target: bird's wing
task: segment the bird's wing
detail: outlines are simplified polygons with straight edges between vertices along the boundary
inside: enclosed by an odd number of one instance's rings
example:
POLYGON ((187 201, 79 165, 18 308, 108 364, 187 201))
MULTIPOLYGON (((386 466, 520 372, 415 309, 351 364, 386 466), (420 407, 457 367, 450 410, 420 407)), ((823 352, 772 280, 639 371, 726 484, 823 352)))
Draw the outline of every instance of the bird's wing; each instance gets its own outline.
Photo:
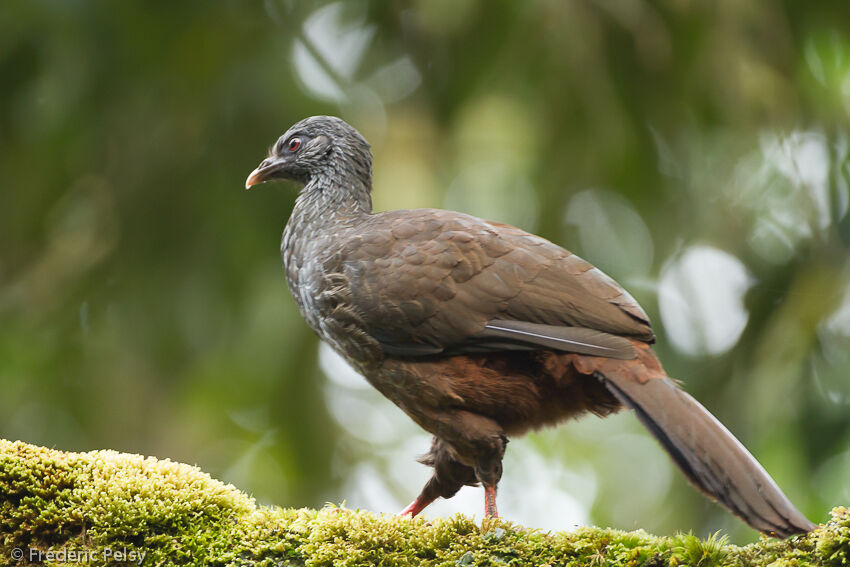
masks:
POLYGON ((390 356, 418 356, 445 353, 454 354, 492 350, 545 348, 620 358, 631 358, 635 355, 628 337, 650 342, 655 340, 646 315, 633 298, 608 276, 578 257, 548 241, 511 226, 503 225, 448 211, 426 209, 411 211, 395 211, 373 215, 342 247, 341 260, 352 287, 350 299, 371 333, 390 356))

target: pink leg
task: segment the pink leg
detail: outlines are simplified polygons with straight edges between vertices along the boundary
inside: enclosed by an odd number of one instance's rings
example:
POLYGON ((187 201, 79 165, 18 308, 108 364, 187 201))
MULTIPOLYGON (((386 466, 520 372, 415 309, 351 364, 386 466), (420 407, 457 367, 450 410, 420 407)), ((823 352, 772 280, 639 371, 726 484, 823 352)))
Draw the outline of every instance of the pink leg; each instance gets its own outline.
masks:
POLYGON ((414 517, 419 514, 422 510, 435 500, 435 498, 428 499, 424 498, 420 495, 410 504, 403 510, 398 515, 404 516, 409 515, 410 517, 414 517))
POLYGON ((485 516, 489 518, 498 518, 498 512, 496 504, 496 486, 488 486, 484 485, 485 497, 485 516))

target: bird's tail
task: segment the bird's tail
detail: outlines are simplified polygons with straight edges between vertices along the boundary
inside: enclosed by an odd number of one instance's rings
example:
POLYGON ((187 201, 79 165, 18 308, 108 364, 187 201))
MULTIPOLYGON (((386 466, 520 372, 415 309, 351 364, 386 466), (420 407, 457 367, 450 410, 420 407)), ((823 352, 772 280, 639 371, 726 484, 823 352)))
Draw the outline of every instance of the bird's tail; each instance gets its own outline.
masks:
POLYGON ((600 364, 592 371, 624 405, 634 410, 640 420, 660 443, 692 483, 711 498, 717 501, 753 528, 765 534, 782 538, 811 531, 815 526, 796 509, 761 465, 735 437, 707 410, 666 376, 649 348, 642 344, 637 358, 628 365, 619 360, 614 364, 600 364))

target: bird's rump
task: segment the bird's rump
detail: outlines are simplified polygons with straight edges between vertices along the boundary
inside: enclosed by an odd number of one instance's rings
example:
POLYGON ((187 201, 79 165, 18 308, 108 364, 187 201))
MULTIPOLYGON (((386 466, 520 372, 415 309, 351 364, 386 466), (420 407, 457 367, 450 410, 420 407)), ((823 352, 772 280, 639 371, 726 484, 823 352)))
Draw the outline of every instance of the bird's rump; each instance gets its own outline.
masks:
POLYGON ((448 211, 423 209, 414 211, 395 211, 371 215, 354 235, 344 243, 340 256, 344 269, 357 284, 350 298, 366 325, 388 355, 410 357, 443 353, 451 354, 544 348, 619 358, 633 358, 629 337, 652 343, 654 337, 645 314, 631 296, 605 274, 577 256, 544 239, 515 228, 448 211))

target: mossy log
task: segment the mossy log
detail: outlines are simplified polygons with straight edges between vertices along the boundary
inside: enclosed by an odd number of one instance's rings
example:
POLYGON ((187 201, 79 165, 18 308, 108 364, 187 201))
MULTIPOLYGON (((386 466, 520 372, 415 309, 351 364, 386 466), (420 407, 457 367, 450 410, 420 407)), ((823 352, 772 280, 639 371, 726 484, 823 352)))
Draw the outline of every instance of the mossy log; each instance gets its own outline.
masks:
POLYGON ((598 528, 580 528, 570 532, 547 533, 496 519, 479 525, 460 515, 450 518, 425 520, 347 510, 329 506, 321 510, 263 507, 234 487, 217 481, 194 466, 111 451, 70 453, 0 439, 0 564, 23 565, 112 565, 363 566, 564 565, 575 566, 762 566, 850 566, 850 509, 833 509, 832 520, 808 535, 784 541, 767 539, 739 548, 718 537, 703 540, 691 535, 657 537, 641 531, 629 532, 598 528))

